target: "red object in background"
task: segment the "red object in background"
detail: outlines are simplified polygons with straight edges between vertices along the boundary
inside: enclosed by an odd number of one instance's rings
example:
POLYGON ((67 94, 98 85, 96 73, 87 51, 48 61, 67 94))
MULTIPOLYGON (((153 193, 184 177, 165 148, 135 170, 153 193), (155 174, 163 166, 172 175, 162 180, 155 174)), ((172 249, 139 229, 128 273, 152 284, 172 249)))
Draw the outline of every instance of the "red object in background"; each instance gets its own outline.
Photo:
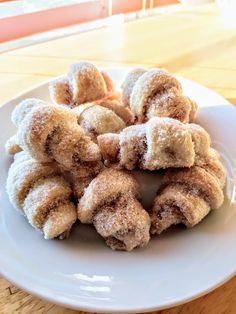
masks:
MULTIPOLYGON (((130 0, 132 1, 124 0, 113 0, 112 3, 112 14, 116 14, 123 13, 133 12, 142 10, 143 6, 143 1, 141 0, 130 0)), ((146 0, 146 9, 149 9, 152 1, 153 8, 154 7, 156 7, 166 5, 179 3, 179 1, 177 0, 156 0, 150 1, 152 0, 146 0)))
POLYGON ((46 31, 79 23, 93 20, 101 18, 107 15, 100 3, 101 2, 90 2, 86 3, 83 3, 55 8, 50 9, 37 12, 29 13, 24 14, 16 16, 8 17, 0 19, 0 42, 8 41, 37 33, 46 31))
MULTIPOLYGON (((3 42, 46 31, 67 26, 81 23, 103 18, 109 15, 109 0, 105 0, 101 1, 92 1, 59 7, 32 13, 26 13, 21 15, 2 18, 0 20, 0 42, 3 42)), ((115 14, 131 12, 142 10, 143 2, 142 0, 134 0, 130 1, 126 0, 112 0, 112 14, 115 14)), ((153 0, 153 7, 165 4, 178 3, 178 0, 153 0)), ((146 0, 146 8, 150 8, 150 0, 146 0)))
POLYGON ((112 14, 116 14, 123 13, 133 12, 137 11, 142 10, 142 5, 143 1, 141 0, 130 1, 124 0, 113 0, 112 3, 112 14))
MULTIPOLYGON (((169 4, 175 4, 180 2, 176 0, 153 0, 153 7, 161 6, 169 4)), ((150 3, 150 0, 149 1, 150 3)))

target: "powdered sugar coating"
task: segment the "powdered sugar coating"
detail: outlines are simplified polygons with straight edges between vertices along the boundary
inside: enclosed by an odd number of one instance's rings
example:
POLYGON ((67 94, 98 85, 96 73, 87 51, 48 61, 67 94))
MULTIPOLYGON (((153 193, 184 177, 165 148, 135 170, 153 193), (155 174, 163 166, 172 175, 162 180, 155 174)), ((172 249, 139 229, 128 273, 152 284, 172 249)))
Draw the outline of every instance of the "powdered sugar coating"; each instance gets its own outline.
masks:
POLYGON ((82 223, 93 223, 99 234, 105 238, 108 245, 115 249, 131 250, 136 247, 144 246, 148 243, 149 239, 150 218, 136 198, 139 197, 139 186, 135 179, 129 173, 109 168, 102 171, 89 185, 85 190, 83 195, 78 204, 78 217, 82 223))
POLYGON ((151 218, 152 222, 151 233, 155 234, 155 233, 159 234, 174 224, 184 223, 189 228, 194 226, 198 223, 208 214, 211 209, 219 208, 222 204, 224 199, 223 190, 225 183, 225 172, 217 154, 213 149, 209 149, 208 154, 196 160, 196 165, 188 169, 169 169, 164 177, 162 186, 158 192, 151 212, 151 218))
POLYGON ((55 105, 56 104, 57 104, 69 106, 73 106, 72 99, 72 89, 70 83, 70 82, 67 76, 63 76, 50 82, 49 85, 49 92, 51 99, 55 105))
POLYGON ((42 164, 30 158, 30 156, 23 151, 15 155, 14 161, 10 167, 7 180, 6 187, 10 201, 17 210, 23 211, 23 204, 26 196, 32 185, 41 178, 48 176, 58 175, 60 172, 58 168, 55 164, 42 164))
POLYGON ((65 232, 69 232, 76 219, 76 213, 74 204, 70 202, 72 191, 69 185, 60 174, 60 171, 56 165, 52 163, 42 164, 30 158, 30 156, 24 152, 16 154, 15 159, 9 170, 6 187, 9 198, 14 207, 27 217, 28 220, 31 225, 43 233, 45 238, 49 239, 60 236, 65 232))
POLYGON ((137 168, 152 170, 164 169, 171 167, 191 167, 198 158, 207 154, 210 146, 210 139, 208 134, 202 127, 192 124, 185 124, 175 119, 154 117, 144 124, 135 125, 125 128, 121 133, 116 136, 113 134, 105 134, 98 137, 98 142, 102 155, 106 162, 111 163, 117 163, 123 168, 130 170, 137 168))
POLYGON ((173 167, 188 167, 183 169, 169 169, 156 199, 151 213, 152 223, 152 233, 160 233, 172 224, 183 223, 188 227, 192 227, 203 219, 212 208, 218 208, 224 199, 222 191, 225 181, 225 173, 216 153, 210 146, 210 138, 206 131, 197 125, 182 124, 193 120, 196 114, 197 106, 195 102, 183 95, 180 83, 167 71, 160 69, 145 70, 137 69, 129 73, 123 85, 123 99, 126 105, 130 103, 130 96, 133 95, 133 110, 139 122, 148 121, 144 124, 126 126, 134 123, 134 116, 128 107, 123 104, 118 93, 114 93, 114 86, 109 76, 88 62, 82 62, 71 67, 68 75, 56 80, 50 84, 50 92, 55 105, 50 105, 37 99, 28 99, 19 104, 14 111, 12 120, 19 129, 17 135, 11 138, 7 144, 7 149, 14 154, 22 148, 37 160, 32 159, 24 152, 16 154, 14 162, 9 171, 7 190, 12 204, 26 216, 31 224, 43 233, 46 239, 67 236, 77 216, 73 202, 78 202, 78 215, 82 223, 92 223, 98 232, 112 249, 120 249, 129 251, 137 247, 145 246, 149 242, 150 217, 139 202, 139 185, 129 173, 115 169, 105 169, 101 161, 98 146, 91 141, 90 136, 95 141, 98 134, 98 140, 106 165, 117 163, 120 168, 132 169, 137 168, 152 170, 173 167), (68 107, 78 106, 72 110, 68 107), (78 120, 83 128, 77 125, 78 120), (71 184, 74 194, 72 198, 71 184), (70 179, 64 173, 69 173, 70 179))
POLYGON ((114 94, 109 97, 106 97, 100 100, 95 101, 94 104, 97 105, 107 108, 111 110, 119 117, 123 120, 126 125, 130 125, 134 123, 134 116, 129 107, 125 106, 122 101, 119 97, 115 98, 115 94, 114 94))
POLYGON ((139 77, 145 73, 146 71, 145 69, 139 68, 135 68, 127 74, 121 86, 122 90, 122 99, 125 105, 129 106, 130 104, 130 97, 134 86, 139 77))
POLYGON ((76 168, 80 161, 93 161, 100 160, 100 153, 97 145, 91 141, 89 137, 85 136, 83 129, 77 124, 77 117, 71 110, 59 105, 55 106, 49 105, 32 109, 30 113, 25 117, 24 122, 18 130, 18 137, 20 146, 34 158, 42 162, 47 162, 55 160, 66 169, 69 170, 76 168))
POLYGON ((19 103, 14 109, 12 112, 11 118, 13 123, 18 128, 23 121, 25 117, 29 114, 31 110, 37 107, 41 107, 42 106, 47 105, 47 103, 39 99, 35 98, 27 98, 19 103))
POLYGON ((96 143, 97 139, 97 136, 102 134, 111 132, 114 133, 118 133, 124 128, 128 125, 134 122, 134 118, 129 108, 125 107, 120 100, 116 99, 111 99, 108 97, 103 99, 77 106, 72 110, 77 114, 78 122, 82 127, 85 131, 85 133, 91 137, 96 143))
POLYGON ((73 101, 77 104, 81 104, 98 99, 105 97, 107 91, 106 84, 101 74, 98 70, 93 64, 86 62, 79 62, 81 63, 71 65, 68 75, 72 88, 72 96, 73 101))
POLYGON ((116 170, 115 169, 107 168, 100 173, 90 184, 86 189, 84 195, 80 200, 78 206, 78 216, 79 220, 83 223, 92 223, 94 214, 97 208, 102 205, 106 202, 110 202, 116 199, 119 195, 130 192, 134 196, 139 196, 139 189, 138 185, 136 181, 132 176, 125 172, 116 170))
POLYGON ((194 143, 194 147, 196 155, 201 156, 206 156, 208 153, 209 147, 211 143, 211 140, 209 135, 200 125, 194 124, 193 123, 191 124, 186 125, 189 132, 191 133, 192 139, 194 143))
POLYGON ((13 155, 21 151, 22 150, 20 146, 19 145, 17 136, 16 134, 14 135, 8 139, 8 140, 5 145, 5 149, 8 154, 13 155))
POLYGON ((118 198, 115 204, 109 205, 105 205, 98 211, 94 217, 94 225, 98 233, 105 239, 108 246, 115 250, 117 249, 122 250, 130 251, 138 247, 142 247, 146 246, 150 239, 149 231, 150 227, 150 219, 148 213, 142 208, 141 204, 128 193, 118 198))
MULTIPOLYGON (((126 126, 123 120, 111 110, 107 108, 105 108, 99 105, 93 105, 88 108, 85 109, 82 114, 80 114, 78 121, 81 127, 85 130, 87 135, 89 135, 95 142, 98 135, 111 132, 116 133, 118 133, 126 126)), ((85 105, 81 105, 80 107, 84 106, 85 105)))
POLYGON ((91 102, 104 97, 108 94, 114 92, 114 85, 111 79, 107 73, 103 71, 101 72, 92 64, 88 62, 83 61, 72 65, 71 64, 68 74, 61 78, 57 79, 53 81, 49 84, 49 90, 51 98, 53 102, 59 104, 63 104, 72 107, 80 105, 89 102, 91 102))
POLYGON ((191 167, 194 163, 195 156, 195 152, 191 134, 187 130, 186 126, 179 121, 174 119, 168 118, 162 118, 154 117, 147 122, 146 127, 146 138, 147 148, 146 152, 144 156, 144 168, 151 170, 162 168, 177 167, 191 167))
MULTIPOLYGON (((47 105, 47 103, 39 99, 35 98, 27 98, 19 103, 14 109, 12 112, 11 119, 13 123, 16 127, 20 127, 20 125, 24 123, 24 120, 27 115, 34 109, 38 107, 42 107, 46 105, 47 105)), ((19 143, 18 135, 16 134, 9 138, 5 145, 6 152, 9 154, 13 155, 22 150, 19 143)))
POLYGON ((178 80, 168 72, 165 69, 154 68, 147 71, 144 71, 140 69, 135 69, 128 74, 122 86, 123 90, 123 98, 126 103, 130 105, 130 107, 138 122, 144 122, 156 116, 161 117, 169 117, 185 123, 193 122, 196 114, 197 107, 196 103, 189 98, 182 95, 182 87, 178 80))

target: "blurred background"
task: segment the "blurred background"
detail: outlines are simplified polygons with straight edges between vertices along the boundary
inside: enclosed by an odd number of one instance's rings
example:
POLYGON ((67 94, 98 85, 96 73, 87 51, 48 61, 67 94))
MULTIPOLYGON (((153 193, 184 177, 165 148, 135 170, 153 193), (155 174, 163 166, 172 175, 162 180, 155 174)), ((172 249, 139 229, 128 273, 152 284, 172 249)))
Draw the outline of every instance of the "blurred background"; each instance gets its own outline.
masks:
POLYGON ((0 0, 0 51, 5 51, 34 43, 64 36, 97 28, 105 27, 111 25, 119 25, 127 21, 145 18, 151 15, 160 14, 167 14, 170 12, 177 11, 187 7, 197 6, 206 3, 216 2, 219 8, 219 13, 226 23, 230 24, 234 24, 236 19, 236 0, 44 0, 40 1, 34 0, 20 0, 14 1, 4 0, 0 0))

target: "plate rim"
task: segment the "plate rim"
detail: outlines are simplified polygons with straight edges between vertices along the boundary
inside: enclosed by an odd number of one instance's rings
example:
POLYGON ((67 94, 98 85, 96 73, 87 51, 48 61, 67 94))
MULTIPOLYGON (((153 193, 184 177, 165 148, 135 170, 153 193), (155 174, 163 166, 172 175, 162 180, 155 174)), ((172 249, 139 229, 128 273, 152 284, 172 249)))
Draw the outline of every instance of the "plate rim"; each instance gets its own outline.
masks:
POLYGON ((146 313, 150 312, 163 310, 172 308, 177 306, 182 305, 195 300, 209 293, 222 286, 236 275, 236 266, 235 271, 228 276, 223 279, 225 280, 220 281, 216 284, 203 290, 197 294, 194 294, 179 301, 175 301, 167 303, 167 302, 160 306, 154 306, 142 308, 132 309, 121 308, 117 309, 106 307, 108 308, 96 308, 83 305, 81 306, 75 302, 73 306, 73 304, 66 301, 61 301, 55 298, 51 297, 41 294, 36 291, 28 289, 27 286, 22 285, 17 282, 9 276, 1 272, 0 275, 6 279, 11 283, 29 294, 46 301, 53 303, 54 305, 58 305, 64 307, 74 310, 84 311, 90 313, 96 311, 97 313, 118 314, 124 313, 131 314, 146 313))

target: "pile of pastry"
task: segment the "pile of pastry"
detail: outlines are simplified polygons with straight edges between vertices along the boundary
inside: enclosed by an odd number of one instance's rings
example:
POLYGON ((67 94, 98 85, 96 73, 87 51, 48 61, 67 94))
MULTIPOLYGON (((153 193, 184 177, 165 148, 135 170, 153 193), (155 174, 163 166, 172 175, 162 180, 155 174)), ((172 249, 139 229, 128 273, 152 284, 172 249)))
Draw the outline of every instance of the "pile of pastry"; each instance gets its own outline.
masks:
POLYGON ((98 233, 112 249, 127 250, 147 246, 151 235, 160 234, 172 225, 183 223, 188 228, 195 226, 213 209, 217 209, 222 205, 224 197, 225 173, 218 154, 211 146, 209 134, 200 126, 193 123, 197 109, 196 102, 183 95, 181 83, 167 71, 156 68, 149 70, 135 69, 127 75, 121 87, 122 92, 117 92, 111 79, 106 72, 101 71, 88 62, 82 62, 71 66, 68 74, 49 83, 50 104, 38 99, 25 99, 16 106, 12 113, 12 121, 17 129, 16 134, 7 141, 6 149, 9 154, 14 154, 14 161, 9 170, 7 182, 7 191, 12 205, 27 218, 30 224, 43 233, 45 239, 66 238, 77 219, 83 224, 92 224, 98 233), (150 171, 166 169, 161 186, 153 202, 152 208, 144 209, 141 200, 139 184, 131 173, 135 169, 150 171))

